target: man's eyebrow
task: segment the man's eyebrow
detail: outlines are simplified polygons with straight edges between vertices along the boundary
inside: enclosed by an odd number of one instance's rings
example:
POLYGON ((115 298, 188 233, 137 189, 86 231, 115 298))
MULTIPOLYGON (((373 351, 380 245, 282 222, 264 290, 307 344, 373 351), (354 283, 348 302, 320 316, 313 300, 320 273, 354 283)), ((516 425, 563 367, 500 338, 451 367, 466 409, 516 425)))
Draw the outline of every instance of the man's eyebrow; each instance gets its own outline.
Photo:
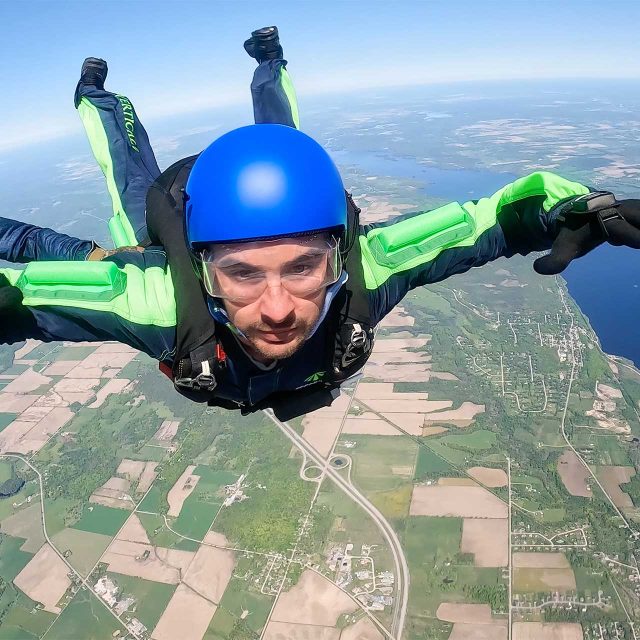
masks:
POLYGON ((223 257, 216 264, 217 267, 224 269, 237 267, 239 268, 251 270, 260 270, 260 267, 247 263, 235 258, 231 257, 223 257))
POLYGON ((283 266, 289 266, 297 263, 301 260, 310 258, 314 258, 323 257, 327 253, 320 249, 314 250, 310 249, 305 253, 300 255, 295 258, 284 263, 283 266))

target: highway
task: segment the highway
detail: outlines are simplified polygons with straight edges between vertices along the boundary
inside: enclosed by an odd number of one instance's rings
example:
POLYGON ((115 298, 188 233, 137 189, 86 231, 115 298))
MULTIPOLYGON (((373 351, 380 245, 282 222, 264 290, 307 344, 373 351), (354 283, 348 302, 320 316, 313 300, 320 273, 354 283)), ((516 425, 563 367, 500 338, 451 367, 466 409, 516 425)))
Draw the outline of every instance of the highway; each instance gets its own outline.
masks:
POLYGON ((380 512, 349 482, 330 466, 328 462, 290 426, 276 417, 272 410, 268 409, 263 411, 301 452, 323 469, 326 475, 367 513, 371 516, 383 533, 388 542, 393 556, 396 569, 396 599, 391 628, 394 640, 400 640, 405 623, 408 600, 410 576, 408 567, 399 538, 391 526, 380 512))

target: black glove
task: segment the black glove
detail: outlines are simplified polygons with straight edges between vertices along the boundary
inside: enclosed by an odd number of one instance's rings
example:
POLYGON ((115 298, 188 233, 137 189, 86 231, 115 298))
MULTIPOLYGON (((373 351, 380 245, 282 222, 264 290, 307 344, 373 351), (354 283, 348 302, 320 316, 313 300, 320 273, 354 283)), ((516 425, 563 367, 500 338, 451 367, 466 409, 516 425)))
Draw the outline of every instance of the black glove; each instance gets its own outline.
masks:
POLYGON ((260 63, 266 60, 279 59, 283 58, 283 50, 280 44, 278 30, 276 26, 262 28, 252 32, 251 38, 244 42, 244 48, 249 55, 260 63))
POLYGON ((12 286, 4 274, 0 274, 0 343, 8 344, 21 341, 38 334, 38 329, 36 321, 30 309, 22 304, 23 298, 22 292, 18 287, 12 286))
POLYGON ((614 196, 607 192, 594 192, 574 200, 568 210, 560 214, 557 220, 560 229, 549 254, 534 260, 534 271, 544 275, 554 275, 563 271, 571 261, 586 254, 605 241, 613 245, 640 249, 640 200, 634 199, 616 201, 614 196))

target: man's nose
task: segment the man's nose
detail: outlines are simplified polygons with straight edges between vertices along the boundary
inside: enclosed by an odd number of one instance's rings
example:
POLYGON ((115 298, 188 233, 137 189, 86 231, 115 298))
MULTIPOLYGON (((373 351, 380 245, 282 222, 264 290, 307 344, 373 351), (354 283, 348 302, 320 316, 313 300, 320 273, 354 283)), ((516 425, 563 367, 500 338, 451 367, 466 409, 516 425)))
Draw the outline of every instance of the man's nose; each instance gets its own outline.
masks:
POLYGON ((281 324, 285 322, 294 311, 295 307, 291 294, 280 284, 275 284, 267 287, 261 298, 260 310, 264 320, 274 324, 281 324))

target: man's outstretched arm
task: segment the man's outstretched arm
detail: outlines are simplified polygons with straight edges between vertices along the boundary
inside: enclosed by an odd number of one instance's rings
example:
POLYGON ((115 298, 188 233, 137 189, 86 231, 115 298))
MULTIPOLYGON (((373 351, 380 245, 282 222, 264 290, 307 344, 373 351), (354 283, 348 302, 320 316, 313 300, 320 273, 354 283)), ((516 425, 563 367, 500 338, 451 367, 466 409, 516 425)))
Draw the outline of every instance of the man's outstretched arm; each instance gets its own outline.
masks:
POLYGON ((430 283, 434 283, 501 257, 506 257, 551 249, 562 228, 562 215, 574 201, 587 196, 591 191, 588 187, 548 172, 538 172, 515 180, 489 197, 460 204, 452 203, 431 211, 406 215, 386 223, 363 226, 360 238, 366 285, 374 301, 374 310, 378 320, 385 316, 411 289, 430 283))
POLYGON ((54 261, 64 260, 69 261, 88 260, 97 246, 95 242, 83 240, 60 233, 48 228, 44 228, 7 218, 0 218, 0 260, 16 263, 28 263, 35 260, 54 261))

